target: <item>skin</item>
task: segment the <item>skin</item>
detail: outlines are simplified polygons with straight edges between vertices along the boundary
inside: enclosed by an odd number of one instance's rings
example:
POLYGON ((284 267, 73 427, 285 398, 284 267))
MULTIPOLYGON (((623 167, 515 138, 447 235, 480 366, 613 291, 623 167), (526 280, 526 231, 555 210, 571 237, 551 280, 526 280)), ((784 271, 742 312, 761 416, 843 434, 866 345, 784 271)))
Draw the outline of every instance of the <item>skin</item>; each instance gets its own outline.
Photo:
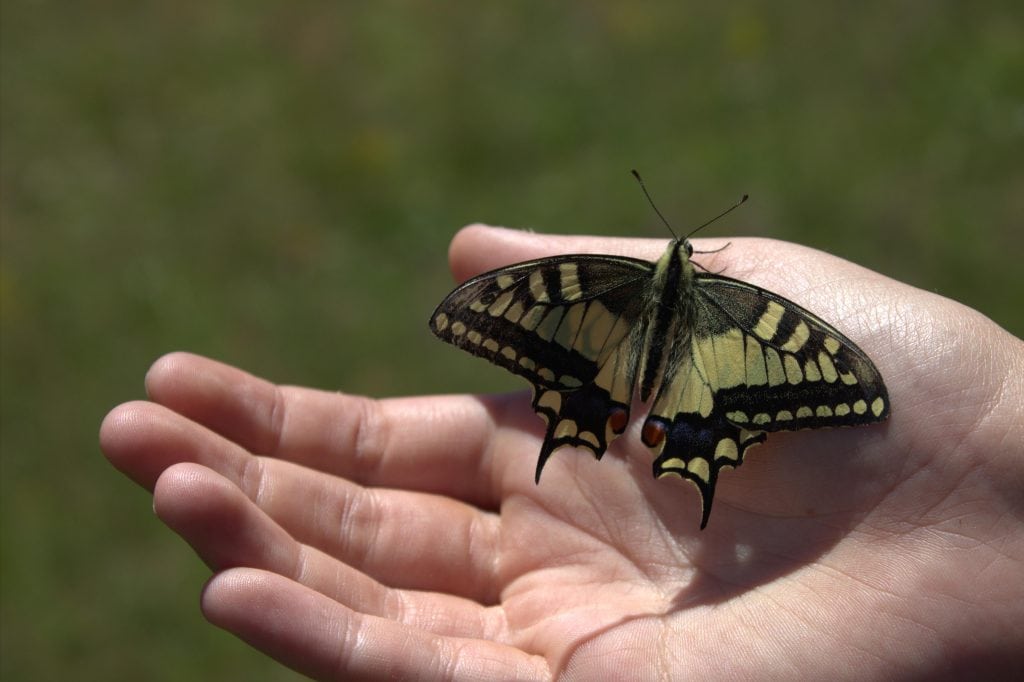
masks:
MULTIPOLYGON (((530 410, 528 392, 490 396, 454 395, 381 400, 270 383, 210 359, 178 352, 159 359, 145 376, 149 400, 124 403, 109 413, 101 428, 101 446, 113 465, 154 494, 154 511, 214 570, 200 601, 208 620, 297 671, 321 679, 650 679, 659 678, 912 679, 1009 674, 1024 667, 1024 344, 972 309, 805 247, 762 239, 738 239, 721 252, 694 256, 705 267, 776 291, 828 319, 866 351, 885 377, 894 410, 888 423, 861 427, 771 434, 739 470, 722 472, 708 529, 701 533, 699 496, 689 482, 651 479, 651 454, 638 440, 642 410, 601 461, 566 447, 553 454, 539 487, 532 475, 544 425, 530 410)), ((456 280, 524 259, 562 253, 612 253, 656 259, 665 241, 546 236, 472 225, 455 236, 449 255, 456 280)), ((695 249, 717 249, 725 240, 696 240, 695 249)))

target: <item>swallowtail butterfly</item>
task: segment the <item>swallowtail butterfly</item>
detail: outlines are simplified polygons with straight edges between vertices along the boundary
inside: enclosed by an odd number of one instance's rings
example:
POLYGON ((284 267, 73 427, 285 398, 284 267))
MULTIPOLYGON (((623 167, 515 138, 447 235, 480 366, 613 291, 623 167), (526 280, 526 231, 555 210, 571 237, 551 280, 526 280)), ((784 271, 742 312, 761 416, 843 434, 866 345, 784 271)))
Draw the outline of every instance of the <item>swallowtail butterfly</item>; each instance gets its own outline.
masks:
POLYGON ((864 424, 886 420, 890 410, 887 390, 870 357, 833 326, 800 306, 770 291, 718 274, 695 271, 689 238, 674 238, 657 262, 611 255, 563 255, 522 262, 476 276, 452 291, 433 312, 429 327, 439 338, 525 378, 534 386, 532 408, 548 423, 536 468, 537 483, 547 459, 561 446, 584 447, 600 459, 611 441, 626 430, 635 393, 650 409, 640 433, 642 442, 654 451, 653 476, 677 476, 695 483, 702 497, 702 530, 708 522, 717 478, 722 467, 739 467, 748 448, 765 441, 767 432, 864 424))

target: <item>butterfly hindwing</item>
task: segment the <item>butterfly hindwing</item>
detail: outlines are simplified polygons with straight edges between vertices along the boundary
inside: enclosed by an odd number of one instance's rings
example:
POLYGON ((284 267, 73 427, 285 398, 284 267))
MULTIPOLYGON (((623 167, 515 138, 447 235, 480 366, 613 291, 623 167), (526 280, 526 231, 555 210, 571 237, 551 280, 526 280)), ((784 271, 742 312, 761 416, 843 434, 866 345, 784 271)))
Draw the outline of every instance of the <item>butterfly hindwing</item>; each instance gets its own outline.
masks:
POLYGON ((636 347, 642 301, 654 267, 647 261, 609 256, 577 255, 534 260, 495 270, 471 279, 456 289, 439 305, 431 319, 431 329, 438 337, 528 379, 534 386, 533 408, 548 424, 536 471, 537 479, 550 453, 564 445, 587 447, 600 459, 612 439, 623 432, 627 424, 638 352, 636 347))
POLYGON ((706 274, 697 276, 695 291, 695 321, 689 351, 676 369, 666 375, 642 433, 644 441, 659 454, 654 463, 654 476, 676 475, 695 482, 703 498, 702 528, 707 522, 719 469, 741 465, 746 449, 765 440, 766 432, 862 424, 885 420, 889 411, 888 396, 880 375, 865 354, 835 328, 793 302, 765 290, 727 277, 706 274))
MULTIPOLYGON (((886 420, 889 412, 888 394, 880 374, 866 354, 833 326, 793 302, 766 290, 727 277, 704 275, 696 292, 710 320, 718 310, 718 320, 727 319, 743 330, 744 338, 743 381, 720 382, 718 400, 731 422, 751 428, 767 431, 854 425, 886 420)), ((705 342, 703 347, 705 356, 711 350, 705 342)))

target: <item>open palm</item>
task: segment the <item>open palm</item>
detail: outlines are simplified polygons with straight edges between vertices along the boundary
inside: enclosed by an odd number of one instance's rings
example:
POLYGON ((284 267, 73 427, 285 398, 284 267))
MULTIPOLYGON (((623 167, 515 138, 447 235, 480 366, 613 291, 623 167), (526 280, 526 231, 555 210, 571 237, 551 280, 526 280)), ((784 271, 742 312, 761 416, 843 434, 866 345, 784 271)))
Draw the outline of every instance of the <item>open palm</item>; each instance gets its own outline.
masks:
MULTIPOLYGON (((104 421, 100 440, 109 459, 136 482, 154 491, 156 511, 216 572, 202 596, 206 617, 296 670, 318 678, 416 677, 466 679, 639 679, 684 677, 916 677, 1019 665, 1024 615, 1024 344, 975 312, 810 249, 764 240, 741 240, 700 263, 777 291, 832 321, 874 358, 888 385, 894 414, 888 423, 859 428, 772 434, 740 470, 721 475, 709 526, 701 533, 699 496, 687 482, 652 480, 650 451, 640 444, 635 422, 600 462, 567 448, 554 453, 538 486, 532 476, 543 426, 523 393, 491 397, 453 396, 380 400, 271 384, 231 367, 189 354, 166 355, 146 375, 150 401, 121 404, 104 421)), ((615 253, 654 259, 664 242, 546 237, 473 226, 452 242, 452 265, 458 279, 511 262, 565 252, 615 253)))

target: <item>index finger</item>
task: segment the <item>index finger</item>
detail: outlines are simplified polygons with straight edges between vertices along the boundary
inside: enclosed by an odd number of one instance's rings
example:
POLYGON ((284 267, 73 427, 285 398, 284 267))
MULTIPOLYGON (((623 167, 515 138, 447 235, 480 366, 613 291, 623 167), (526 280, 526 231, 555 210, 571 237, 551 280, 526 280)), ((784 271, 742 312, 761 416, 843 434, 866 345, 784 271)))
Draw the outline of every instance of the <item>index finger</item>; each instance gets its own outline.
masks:
POLYGON ((187 353, 173 353, 159 359, 148 372, 145 385, 152 400, 199 423, 253 452, 283 459, 371 486, 385 486, 449 495, 484 508, 496 508, 498 502, 490 445, 506 402, 502 398, 484 399, 466 395, 402 398, 375 400, 362 396, 277 385, 220 362, 187 353))

